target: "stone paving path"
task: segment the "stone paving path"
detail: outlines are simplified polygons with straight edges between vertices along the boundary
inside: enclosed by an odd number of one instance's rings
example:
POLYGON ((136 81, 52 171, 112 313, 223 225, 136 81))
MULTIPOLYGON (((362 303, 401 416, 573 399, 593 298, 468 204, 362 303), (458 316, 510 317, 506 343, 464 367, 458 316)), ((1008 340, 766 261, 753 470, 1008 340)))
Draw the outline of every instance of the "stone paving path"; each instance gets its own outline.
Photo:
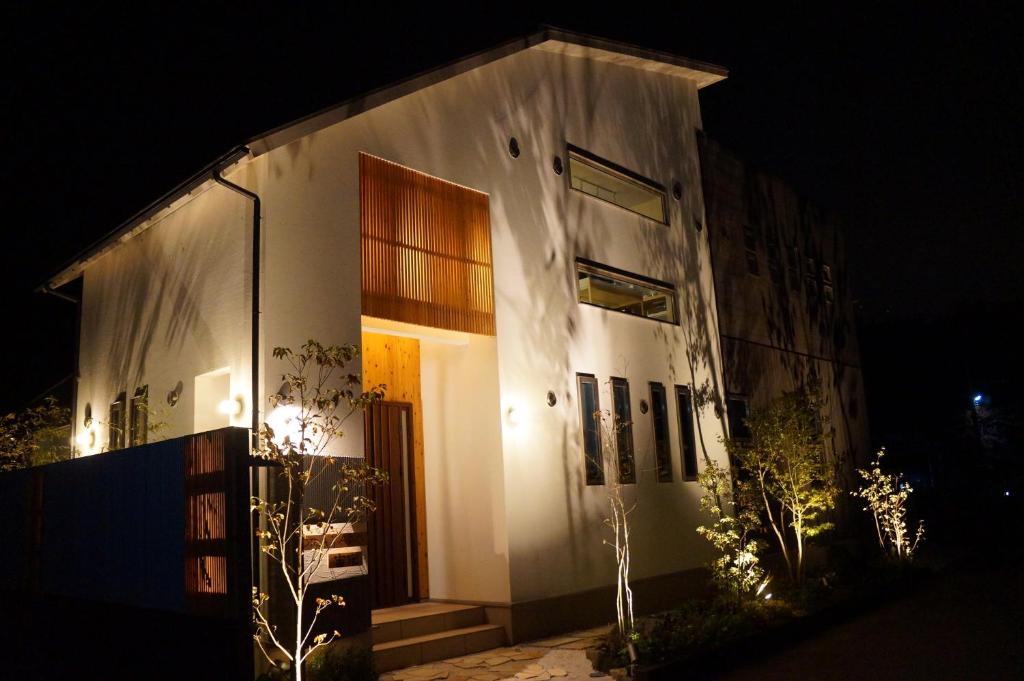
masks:
POLYGON ((523 644, 518 646, 495 649, 470 655, 389 672, 381 675, 380 681, 577 681, 596 679, 610 681, 610 677, 595 671, 585 653, 586 649, 597 644, 598 639, 608 631, 609 627, 605 626, 523 644))

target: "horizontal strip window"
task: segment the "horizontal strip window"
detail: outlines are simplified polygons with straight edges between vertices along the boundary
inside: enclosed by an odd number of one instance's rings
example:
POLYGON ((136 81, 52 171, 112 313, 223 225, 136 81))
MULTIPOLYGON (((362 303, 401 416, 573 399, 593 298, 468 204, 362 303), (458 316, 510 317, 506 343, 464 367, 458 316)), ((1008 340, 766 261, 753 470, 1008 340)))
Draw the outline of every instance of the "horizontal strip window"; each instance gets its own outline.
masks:
POLYGON ((570 145, 568 149, 570 183, 572 188, 583 193, 618 206, 663 224, 668 224, 666 194, 663 187, 634 173, 570 145))
POLYGON ((676 291, 671 285, 578 259, 576 263, 579 302, 597 306, 624 313, 674 324, 678 322, 676 291))

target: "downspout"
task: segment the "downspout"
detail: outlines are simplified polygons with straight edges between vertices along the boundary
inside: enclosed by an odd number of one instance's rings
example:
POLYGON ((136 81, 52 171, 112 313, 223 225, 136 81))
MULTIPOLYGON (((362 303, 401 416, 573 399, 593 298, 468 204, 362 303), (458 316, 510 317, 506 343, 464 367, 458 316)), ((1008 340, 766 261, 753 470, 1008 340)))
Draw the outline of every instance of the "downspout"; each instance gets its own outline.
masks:
POLYGON ((261 402, 259 398, 259 340, 260 318, 260 279, 261 245, 261 199, 257 194, 229 181, 222 177, 223 167, 216 167, 211 174, 211 178, 217 183, 249 199, 253 204, 252 235, 252 265, 251 354, 251 404, 252 416, 251 425, 253 445, 256 446, 259 430, 259 406, 261 402))
MULTIPOLYGON (((252 201, 253 206, 252 229, 251 358, 251 422, 249 484, 249 498, 266 496, 261 488, 260 468, 252 464, 251 451, 259 445, 259 406, 261 402, 259 392, 259 373, 260 287, 261 239, 261 200, 258 194, 231 182, 221 176, 225 166, 216 166, 211 173, 212 180, 252 201)), ((258 589, 261 584, 261 554, 255 537, 259 522, 251 512, 249 534, 251 570, 251 584, 258 589)), ((248 154, 249 150, 243 147, 241 150, 248 154)))

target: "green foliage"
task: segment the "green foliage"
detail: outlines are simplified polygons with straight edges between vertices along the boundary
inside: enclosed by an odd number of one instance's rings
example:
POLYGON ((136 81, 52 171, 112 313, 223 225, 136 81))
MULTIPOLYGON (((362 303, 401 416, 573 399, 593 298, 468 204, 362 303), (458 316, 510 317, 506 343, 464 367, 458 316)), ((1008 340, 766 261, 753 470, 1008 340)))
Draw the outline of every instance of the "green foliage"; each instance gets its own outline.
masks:
POLYGON ((0 418, 0 471, 17 469, 69 459, 73 454, 70 443, 70 427, 71 417, 68 409, 59 405, 54 397, 46 397, 40 405, 8 414, 0 418))
POLYGON ((736 603, 759 597, 769 581, 759 563, 758 552, 761 545, 751 534, 760 526, 760 519, 754 507, 737 507, 732 497, 731 478, 728 471, 720 467, 713 460, 709 460, 697 479, 705 492, 700 501, 701 510, 711 518, 711 524, 699 526, 696 531, 717 549, 719 556, 710 563, 713 580, 721 596, 736 603))
POLYGON ((626 639, 614 628, 599 646, 595 668, 605 672, 614 668, 628 666, 630 662, 627 644, 632 641, 642 664, 652 664, 720 650, 740 638, 760 630, 772 623, 793 616, 785 603, 770 601, 747 602, 741 606, 717 600, 711 602, 693 601, 678 609, 639 620, 634 638, 626 639))
POLYGON ((906 505, 913 488, 902 480, 902 475, 898 473, 884 473, 881 468, 881 461, 885 454, 885 450, 881 449, 868 469, 856 469, 863 481, 858 490, 851 492, 853 496, 863 499, 866 503, 864 510, 871 513, 874 521, 880 548, 894 559, 901 561, 910 561, 918 545, 924 536, 924 521, 920 520, 912 540, 907 525, 906 518, 907 512, 906 505))
POLYGON ((728 440, 726 446, 738 470, 736 485, 738 504, 743 508, 758 508, 765 527, 774 534, 788 568, 791 579, 798 584, 803 580, 804 549, 806 541, 833 527, 827 515, 834 506, 837 493, 832 468, 827 460, 823 440, 819 406, 814 391, 801 391, 784 394, 762 409, 752 411, 747 419, 750 441, 728 440))
POLYGON ((361 522, 375 510, 373 499, 365 494, 369 488, 386 483, 386 474, 364 463, 352 465, 331 455, 348 419, 382 397, 384 385, 360 393, 360 376, 345 370, 359 355, 357 346, 327 346, 310 339, 297 351, 281 347, 274 348, 272 356, 287 363, 290 369, 282 375, 283 389, 270 398, 271 406, 288 417, 278 425, 279 432, 266 422, 259 430, 259 443, 253 456, 269 461, 278 478, 281 497, 273 499, 251 498, 252 509, 261 519, 257 532, 260 548, 283 579, 294 607, 295 629, 282 634, 270 619, 269 596, 253 588, 252 600, 256 643, 271 665, 292 668, 297 681, 302 678, 303 662, 311 653, 340 637, 340 632, 316 632, 317 617, 327 608, 345 606, 342 597, 317 598, 311 622, 303 622, 303 606, 311 580, 342 536, 341 527, 361 522), (326 508, 316 508, 303 503, 305 489, 323 475, 332 480, 330 500, 326 508))
POLYGON ((369 647, 357 646, 342 650, 332 646, 310 657, 308 664, 310 675, 313 681, 377 681, 379 676, 375 668, 372 651, 369 647))

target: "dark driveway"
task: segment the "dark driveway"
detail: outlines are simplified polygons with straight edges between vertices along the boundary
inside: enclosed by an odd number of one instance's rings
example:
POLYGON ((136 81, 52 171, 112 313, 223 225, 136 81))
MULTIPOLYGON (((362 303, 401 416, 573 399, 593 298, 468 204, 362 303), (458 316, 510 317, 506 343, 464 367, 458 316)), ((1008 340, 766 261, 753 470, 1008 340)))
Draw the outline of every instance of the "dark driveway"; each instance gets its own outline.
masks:
MULTIPOLYGON (((876 681, 886 679, 1024 679, 1024 570, 1021 563, 1000 561, 997 566, 986 569, 949 569, 911 595, 846 622, 825 629, 821 634, 780 652, 734 668, 714 678, 732 681, 762 680, 861 679, 876 681)), ((986 563, 984 553, 966 557, 962 564, 986 563)))

